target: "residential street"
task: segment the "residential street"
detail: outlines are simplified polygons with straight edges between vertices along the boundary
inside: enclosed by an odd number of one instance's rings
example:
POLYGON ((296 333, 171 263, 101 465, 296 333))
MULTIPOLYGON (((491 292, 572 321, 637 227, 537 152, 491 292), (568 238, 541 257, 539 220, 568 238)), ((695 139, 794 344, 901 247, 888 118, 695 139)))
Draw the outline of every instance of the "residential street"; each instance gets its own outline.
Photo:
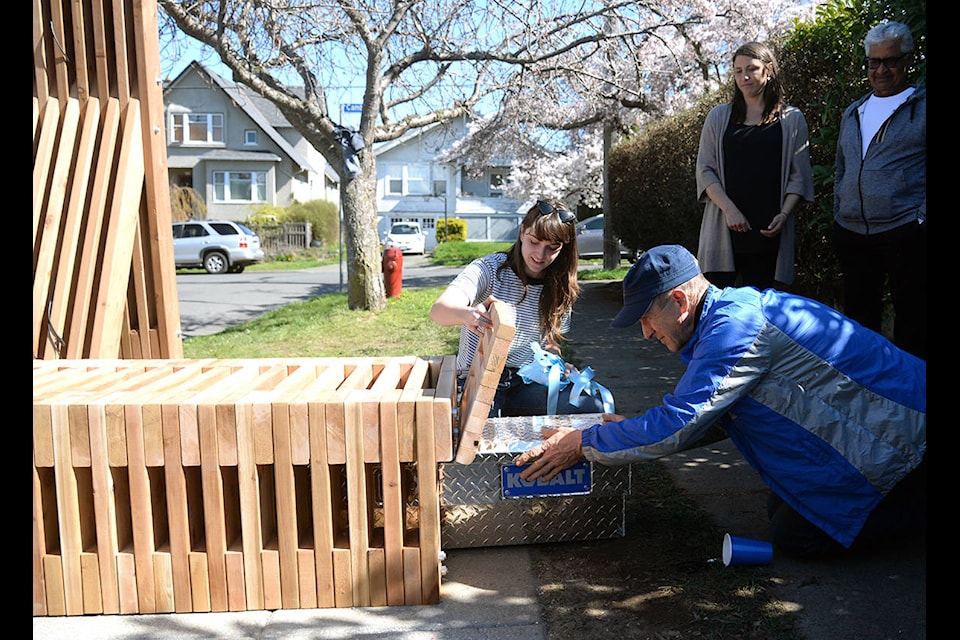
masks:
MULTIPOLYGON (((296 301, 307 300, 320 295, 346 291, 346 265, 342 269, 342 281, 340 265, 335 264, 303 270, 262 272, 252 271, 214 275, 202 272, 177 275, 177 283, 182 335, 187 338, 214 334, 234 325, 251 320, 271 310, 296 301)), ((429 256, 405 255, 403 259, 403 286, 418 287, 440 286, 447 283, 463 268, 438 266, 431 263, 429 256)))

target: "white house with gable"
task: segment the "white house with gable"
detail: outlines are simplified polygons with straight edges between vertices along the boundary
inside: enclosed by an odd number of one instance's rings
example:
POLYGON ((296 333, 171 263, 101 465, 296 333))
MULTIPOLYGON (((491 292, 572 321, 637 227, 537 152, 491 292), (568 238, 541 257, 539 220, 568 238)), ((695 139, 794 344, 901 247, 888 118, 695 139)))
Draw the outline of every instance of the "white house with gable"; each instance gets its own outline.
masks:
POLYGON ((377 160, 378 180, 377 187, 379 236, 383 239, 394 222, 418 221, 426 234, 426 248, 428 252, 436 247, 436 223, 445 218, 458 218, 467 221, 467 240, 512 242, 516 239, 520 221, 529 205, 503 196, 502 189, 509 171, 508 164, 486 168, 480 178, 469 177, 461 164, 437 162, 436 157, 452 143, 466 134, 466 116, 446 123, 437 124, 414 131, 396 140, 379 145, 375 150, 377 160))

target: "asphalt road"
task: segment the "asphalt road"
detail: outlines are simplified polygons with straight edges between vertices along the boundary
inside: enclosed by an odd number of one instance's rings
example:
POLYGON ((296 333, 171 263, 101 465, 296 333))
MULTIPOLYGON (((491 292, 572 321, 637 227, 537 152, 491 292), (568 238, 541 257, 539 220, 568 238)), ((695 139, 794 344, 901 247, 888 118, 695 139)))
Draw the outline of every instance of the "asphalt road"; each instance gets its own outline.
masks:
MULTIPOLYGON (((187 338, 214 334, 234 325, 249 321, 273 309, 298 301, 308 300, 316 296, 346 291, 347 283, 346 265, 336 265, 330 265, 303 270, 263 272, 251 271, 215 275, 202 272, 176 275, 182 335, 187 338)), ((444 267, 431 264, 429 256, 404 255, 403 260, 402 287, 418 288, 448 284, 463 267, 444 267)))

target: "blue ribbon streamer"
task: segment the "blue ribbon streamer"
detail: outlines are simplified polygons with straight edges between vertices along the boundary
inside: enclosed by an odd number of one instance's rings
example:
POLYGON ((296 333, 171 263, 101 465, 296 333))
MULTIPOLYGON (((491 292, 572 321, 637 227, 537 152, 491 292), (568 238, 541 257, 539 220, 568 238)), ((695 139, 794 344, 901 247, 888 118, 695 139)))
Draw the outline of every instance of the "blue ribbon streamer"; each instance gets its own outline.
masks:
POLYGON ((614 401, 611 392, 603 386, 593 380, 595 374, 590 366, 582 371, 572 373, 570 377, 564 377, 566 367, 564 362, 558 355, 543 350, 537 342, 531 342, 531 348, 534 353, 534 360, 519 369, 518 374, 527 384, 535 382, 546 386, 548 395, 547 406, 548 415, 555 415, 558 402, 558 392, 572 382, 575 387, 571 390, 569 402, 574 406, 580 406, 582 396, 597 396, 602 400, 605 413, 614 413, 614 401))
POLYGON ((579 406, 584 395, 589 396, 597 396, 602 400, 604 413, 615 413, 615 409, 614 400, 611 392, 607 388, 593 380, 595 373, 590 366, 581 371, 572 373, 569 378, 573 382, 574 386, 570 394, 570 403, 574 406, 579 406))
POLYGON ((563 378, 565 367, 564 361, 557 355, 543 350, 537 342, 531 342, 531 348, 534 353, 534 359, 519 369, 518 374, 527 383, 535 382, 546 386, 548 391, 547 410, 547 415, 555 415, 559 390, 565 387, 570 381, 563 378))

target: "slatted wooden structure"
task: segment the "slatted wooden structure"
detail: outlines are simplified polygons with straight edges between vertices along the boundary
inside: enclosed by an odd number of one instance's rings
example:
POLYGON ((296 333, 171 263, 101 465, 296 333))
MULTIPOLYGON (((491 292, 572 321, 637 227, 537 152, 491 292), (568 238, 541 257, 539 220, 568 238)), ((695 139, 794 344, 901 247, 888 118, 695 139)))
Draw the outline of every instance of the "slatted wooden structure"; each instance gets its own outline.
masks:
POLYGON ((33 199, 33 353, 35 358, 181 358, 182 354, 173 252, 158 44, 157 6, 151 0, 33 0, 34 70, 33 122, 34 142, 33 199))
POLYGON ((474 459, 505 363, 510 344, 516 332, 513 308, 500 301, 495 301, 489 310, 493 326, 493 331, 486 331, 479 341, 475 357, 463 387, 459 402, 460 428, 461 435, 456 457, 457 463, 470 464, 474 459))
POLYGON ((456 390, 455 357, 216 360, 34 360, 34 550, 34 615, 120 614, 368 606, 438 603, 440 594, 440 514, 438 462, 453 460, 452 421, 456 390))
MULTIPOLYGON (((494 324, 474 362, 457 412, 456 357, 253 359, 249 360, 121 359, 34 360, 33 411, 34 495, 33 615, 120 614, 365 606, 438 603, 440 594, 440 464, 454 460, 460 426, 484 423, 493 397, 481 382, 502 370, 504 353, 515 331, 505 304, 494 304, 494 324)), ((460 444, 475 453, 475 442, 465 435, 460 444)))

